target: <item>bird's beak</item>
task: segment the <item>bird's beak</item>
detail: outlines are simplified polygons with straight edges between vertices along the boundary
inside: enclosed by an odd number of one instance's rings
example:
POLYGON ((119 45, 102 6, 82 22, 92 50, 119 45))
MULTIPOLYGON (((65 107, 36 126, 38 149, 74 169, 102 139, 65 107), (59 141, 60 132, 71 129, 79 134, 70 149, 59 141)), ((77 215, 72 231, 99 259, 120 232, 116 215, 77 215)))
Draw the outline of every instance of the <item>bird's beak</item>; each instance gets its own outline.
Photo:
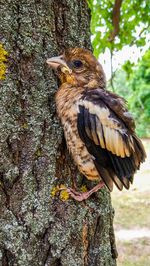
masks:
POLYGON ((57 57, 53 57, 49 59, 47 59, 46 63, 52 67, 56 72, 59 66, 60 66, 62 72, 66 72, 66 71, 70 73, 71 71, 71 70, 67 65, 64 59, 63 60, 63 55, 57 57))

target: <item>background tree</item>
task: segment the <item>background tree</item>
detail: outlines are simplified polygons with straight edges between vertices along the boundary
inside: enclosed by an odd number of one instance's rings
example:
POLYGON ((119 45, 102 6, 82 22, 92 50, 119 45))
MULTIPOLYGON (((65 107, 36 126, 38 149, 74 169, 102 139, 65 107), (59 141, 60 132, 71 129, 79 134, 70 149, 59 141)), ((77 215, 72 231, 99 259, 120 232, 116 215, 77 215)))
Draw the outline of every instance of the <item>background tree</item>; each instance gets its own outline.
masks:
POLYGON ((135 68, 132 72, 129 79, 129 86, 131 94, 128 96, 129 106, 135 118, 136 122, 136 128, 139 136, 143 137, 146 136, 150 136, 150 49, 148 49, 145 54, 142 58, 138 63, 135 68))
POLYGON ((113 212, 110 200, 110 195, 105 187, 96 193, 84 203, 79 203, 71 199, 63 202, 57 190, 57 186, 62 184, 74 187, 76 181, 78 188, 86 184, 88 188, 94 185, 93 182, 87 182, 84 177, 80 175, 72 162, 67 151, 60 124, 56 116, 54 97, 59 81, 51 69, 46 66, 45 61, 48 57, 54 56, 62 53, 64 49, 70 46, 79 46, 91 49, 90 38, 90 13, 85 0, 54 0, 29 0, 23 1, 13 0, 1 0, 0 29, 0 42, 8 54, 6 79, 1 80, 0 103, 0 128, 1 132, 0 139, 0 177, 1 181, 0 194, 1 205, 0 212, 0 265, 68 265, 115 265, 116 252, 112 224, 113 212))
POLYGON ((130 46, 135 44, 139 47, 144 46, 146 42, 146 37, 150 30, 150 21, 149 17, 150 15, 149 0, 139 0, 133 1, 127 0, 121 1, 123 0, 105 0, 100 2, 93 0, 89 0, 89 5, 92 11, 92 34, 94 35, 93 44, 95 55, 98 57, 100 53, 105 51, 106 47, 110 49, 111 52, 117 51, 121 49, 126 45, 130 45, 130 46), (138 27, 140 27, 140 30, 137 36, 136 32, 138 27))
MULTIPOLYGON (((113 64, 113 58, 114 54, 125 46, 127 50, 134 45, 143 48, 150 40, 149 36, 150 30, 150 13, 149 0, 138 0, 134 1, 124 0, 107 0, 101 1, 89 0, 89 5, 92 11, 92 25, 91 27, 93 36, 92 46, 93 44, 95 56, 99 57, 100 53, 104 53, 107 47, 110 52, 110 61, 111 77, 108 86, 112 90, 126 98, 129 102, 128 107, 133 114, 136 122, 137 132, 140 137, 150 136, 149 121, 150 114, 149 110, 150 96, 150 91, 148 75, 149 63, 148 65, 149 55, 149 50, 145 55, 140 63, 136 66, 136 70, 134 70, 134 64, 128 60, 125 64, 123 68, 126 71, 120 70, 114 71, 113 64)), ((134 57, 137 57, 136 53, 134 57)))
MULTIPOLYGON (((123 96, 127 101, 128 107, 132 113, 136 123, 136 130, 137 134, 141 137, 149 137, 150 135, 150 62, 150 50, 148 49, 145 54, 142 58, 136 65, 130 63, 132 62, 128 61, 119 69, 115 72, 115 76, 113 82, 115 88, 115 92, 123 96)), ((108 81, 108 89, 112 90, 111 89, 111 85, 108 81)))

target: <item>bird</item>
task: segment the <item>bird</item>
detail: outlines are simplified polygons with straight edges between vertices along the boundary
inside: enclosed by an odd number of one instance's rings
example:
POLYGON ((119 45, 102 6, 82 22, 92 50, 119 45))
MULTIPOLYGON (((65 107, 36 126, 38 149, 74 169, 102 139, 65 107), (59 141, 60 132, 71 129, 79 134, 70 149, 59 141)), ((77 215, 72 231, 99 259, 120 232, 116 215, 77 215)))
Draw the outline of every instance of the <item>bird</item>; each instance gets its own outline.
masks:
POLYGON ((84 200, 105 185, 112 192, 114 183, 119 190, 128 189, 133 182, 133 178, 136 171, 140 168, 140 164, 145 161, 146 155, 143 144, 137 136, 135 132, 135 123, 133 118, 126 106, 126 100, 112 91, 107 90, 105 75, 102 66, 90 50, 84 48, 74 47, 68 47, 61 56, 49 58, 46 62, 52 69, 56 71, 61 82, 61 86, 57 90, 55 98, 57 113, 61 121, 63 128, 68 150, 71 154, 80 172, 89 180, 97 180, 98 184, 89 191, 82 194, 71 188, 66 188, 66 190, 72 198, 78 201, 84 200))

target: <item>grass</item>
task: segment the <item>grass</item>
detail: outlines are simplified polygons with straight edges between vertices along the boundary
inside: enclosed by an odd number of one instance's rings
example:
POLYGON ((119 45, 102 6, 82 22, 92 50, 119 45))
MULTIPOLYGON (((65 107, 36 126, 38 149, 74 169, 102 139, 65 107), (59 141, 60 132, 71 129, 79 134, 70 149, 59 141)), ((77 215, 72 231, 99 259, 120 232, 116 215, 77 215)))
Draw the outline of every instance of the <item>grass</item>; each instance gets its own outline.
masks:
POLYGON ((150 200, 149 191, 145 191, 141 192, 135 190, 134 192, 132 189, 130 193, 130 191, 126 192, 127 191, 119 192, 114 192, 113 198, 112 199, 112 203, 115 209, 115 224, 116 224, 118 228, 123 228, 130 229, 134 227, 148 227, 150 230, 150 222, 149 224, 150 218, 150 207, 150 200))
POLYGON ((118 251, 120 253, 117 264, 119 266, 146 266, 150 265, 150 239, 146 238, 142 238, 144 239, 138 239, 130 241, 117 241, 118 251))
POLYGON ((141 169, 135 176, 134 184, 129 191, 125 190, 120 193, 116 188, 112 194, 112 203, 115 210, 114 226, 116 234, 116 241, 118 253, 119 254, 117 262, 117 266, 146 266, 150 265, 150 234, 140 237, 136 234, 137 230, 147 230, 150 232, 150 174, 150 140, 147 139, 143 141, 148 156, 145 163, 142 165, 141 169), (120 232, 126 229, 128 233, 123 237, 120 232), (135 233, 132 238, 131 232, 135 233))

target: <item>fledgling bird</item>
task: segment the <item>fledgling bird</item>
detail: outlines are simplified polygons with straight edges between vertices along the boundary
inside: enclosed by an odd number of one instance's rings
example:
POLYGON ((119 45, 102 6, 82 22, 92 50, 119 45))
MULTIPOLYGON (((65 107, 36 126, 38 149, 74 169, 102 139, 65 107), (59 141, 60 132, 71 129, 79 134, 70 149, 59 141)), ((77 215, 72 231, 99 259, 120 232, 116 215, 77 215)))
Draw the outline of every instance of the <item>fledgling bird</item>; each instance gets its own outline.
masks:
POLYGON ((126 101, 118 95, 110 91, 106 90, 105 76, 102 67, 91 51, 81 48, 76 47, 67 49, 61 56, 48 59, 47 63, 57 72, 62 84, 59 88, 56 94, 56 102, 57 112, 63 126, 67 146, 80 172, 89 180, 98 180, 101 182, 91 190, 82 194, 70 188, 65 189, 75 199, 80 201, 87 198, 105 184, 111 192, 113 188, 113 182, 121 191, 124 186, 127 190, 133 181, 134 174, 146 157, 146 154, 142 143, 135 133, 135 125, 132 117, 125 105, 126 101))

